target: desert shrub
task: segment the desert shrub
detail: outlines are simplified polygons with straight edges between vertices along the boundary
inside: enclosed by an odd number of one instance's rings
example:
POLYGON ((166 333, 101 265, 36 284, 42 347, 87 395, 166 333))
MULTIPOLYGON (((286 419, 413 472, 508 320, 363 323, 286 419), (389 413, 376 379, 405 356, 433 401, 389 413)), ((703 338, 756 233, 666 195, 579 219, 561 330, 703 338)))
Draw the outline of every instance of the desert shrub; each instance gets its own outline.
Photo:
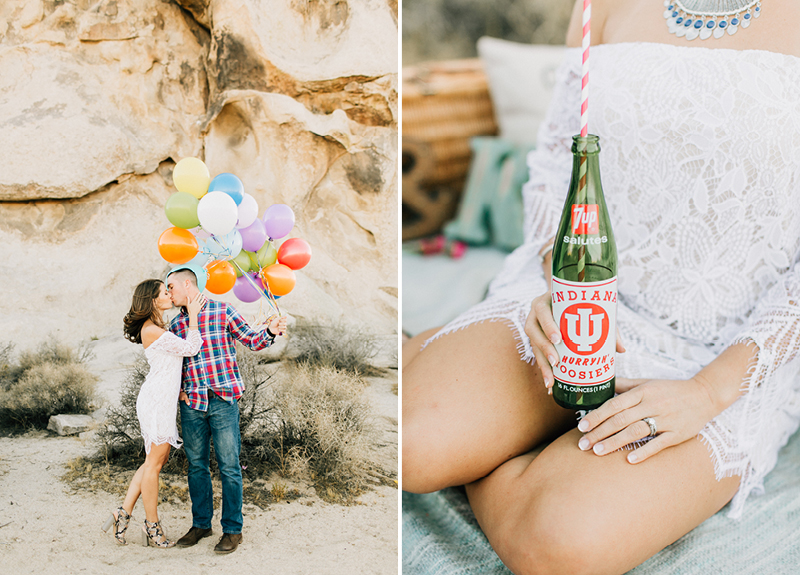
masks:
POLYGON ((13 382, 14 372, 16 368, 12 360, 12 355, 14 347, 14 343, 0 343, 0 390, 4 389, 13 382))
POLYGON ((363 395, 363 384, 357 376, 331 366, 316 366, 305 363, 292 368, 275 390, 273 403, 276 428, 269 446, 278 458, 277 462, 279 469, 288 474, 298 474, 307 469, 321 497, 327 500, 348 499, 364 490, 369 483, 373 447, 377 442, 377 431, 372 419, 370 407, 363 395))
POLYGON ((341 323, 330 325, 316 325, 306 322, 298 321, 291 331, 289 357, 298 364, 307 364, 311 366, 329 367, 363 376, 375 376, 383 374, 383 370, 371 364, 377 354, 378 350, 374 337, 363 328, 355 326, 347 326, 341 323))
POLYGON ((94 406, 97 378, 84 365, 89 356, 85 348, 74 348, 51 340, 42 344, 37 351, 27 351, 22 353, 17 363, 11 361, 11 347, 6 345, 0 353, 0 426, 9 428, 42 427, 46 426, 51 415, 62 413, 89 413, 94 406))
MULTIPOLYGON (((130 365, 121 391, 119 404, 108 408, 105 421, 98 430, 95 437, 102 458, 108 462, 124 468, 138 467, 144 461, 144 446, 136 410, 136 404, 139 392, 149 370, 149 365, 143 352, 140 352, 130 365)), ((173 458, 171 456, 166 468, 171 466, 173 458)))

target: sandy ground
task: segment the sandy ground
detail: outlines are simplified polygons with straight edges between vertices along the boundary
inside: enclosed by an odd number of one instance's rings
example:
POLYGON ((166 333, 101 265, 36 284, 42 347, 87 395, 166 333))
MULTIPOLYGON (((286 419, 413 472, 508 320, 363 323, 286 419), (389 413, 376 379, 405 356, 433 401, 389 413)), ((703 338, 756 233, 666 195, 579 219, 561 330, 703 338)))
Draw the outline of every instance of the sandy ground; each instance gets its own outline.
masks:
MULTIPOLYGON (((212 551, 221 534, 218 509, 213 523, 214 535, 192 548, 163 550, 134 544, 140 540, 136 529, 145 515, 140 501, 135 508, 128 547, 116 546, 112 535, 99 530, 111 509, 119 505, 119 497, 105 492, 74 491, 60 479, 69 460, 92 454, 93 442, 75 437, 60 437, 42 431, 21 436, 0 439, 0 573, 106 574, 116 571, 145 573, 166 572, 209 574, 224 572, 294 574, 383 574, 398 573, 398 489, 383 486, 361 496, 357 505, 345 506, 325 503, 308 489, 299 500, 276 503, 264 510, 245 504, 243 542, 234 554, 219 556, 212 551)), ((383 435, 378 450, 379 462, 387 469, 397 473, 397 398, 391 387, 397 382, 396 371, 384 378, 372 378, 367 390, 383 435)), ((100 392, 110 402, 116 402, 125 371, 124 364, 132 359, 137 348, 118 337, 95 342, 96 357, 90 368, 101 377, 100 392)), ((189 503, 160 503, 159 514, 168 536, 178 538, 192 525, 189 503)))

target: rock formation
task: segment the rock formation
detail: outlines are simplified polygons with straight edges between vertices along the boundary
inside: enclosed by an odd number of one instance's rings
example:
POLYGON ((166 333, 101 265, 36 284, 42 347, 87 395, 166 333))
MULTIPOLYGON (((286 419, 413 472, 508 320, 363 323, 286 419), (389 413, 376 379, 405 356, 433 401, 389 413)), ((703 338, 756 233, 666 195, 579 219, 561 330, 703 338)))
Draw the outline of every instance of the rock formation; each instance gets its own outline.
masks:
MULTIPOLYGON (((187 155, 203 158, 213 174, 234 172, 259 203, 260 215, 272 203, 286 203, 294 209, 298 221, 290 237, 304 237, 313 248, 311 264, 298 272, 297 287, 280 301, 288 313, 325 322, 336 320, 365 324, 377 334, 394 334, 397 323, 397 2, 384 0, 6 0, 0 4, 0 295, 1 340, 14 340, 24 347, 49 333, 74 341, 119 333, 135 284, 148 277, 162 277, 168 268, 157 252, 157 236, 170 225, 164 214, 164 202, 175 189, 170 175, 176 162, 187 155)), ((260 304, 236 304, 247 317, 256 313, 260 304)))

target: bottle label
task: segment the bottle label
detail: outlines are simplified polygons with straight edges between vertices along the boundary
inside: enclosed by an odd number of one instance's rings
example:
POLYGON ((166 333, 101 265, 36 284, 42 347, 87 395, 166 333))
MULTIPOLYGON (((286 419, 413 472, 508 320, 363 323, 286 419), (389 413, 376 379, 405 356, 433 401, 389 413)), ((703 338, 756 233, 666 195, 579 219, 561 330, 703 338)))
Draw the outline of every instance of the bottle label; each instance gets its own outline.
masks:
POLYGON ((561 331, 562 342, 555 346, 561 360, 553 370, 555 378, 563 383, 580 387, 601 385, 614 377, 614 369, 616 345, 616 320, 617 278, 596 282, 575 282, 553 277, 551 285, 552 309, 554 318, 561 331))
POLYGON ((573 235, 599 234, 599 213, 597 204, 572 204, 571 225, 573 235))

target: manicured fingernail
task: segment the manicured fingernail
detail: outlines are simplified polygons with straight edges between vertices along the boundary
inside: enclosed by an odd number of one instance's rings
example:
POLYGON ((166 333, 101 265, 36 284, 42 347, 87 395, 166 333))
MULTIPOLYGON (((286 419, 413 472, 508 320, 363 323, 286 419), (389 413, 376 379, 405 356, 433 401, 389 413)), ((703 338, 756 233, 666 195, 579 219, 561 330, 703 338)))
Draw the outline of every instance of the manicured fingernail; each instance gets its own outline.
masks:
POLYGON ((589 430, 589 423, 584 419, 580 421, 578 425, 578 429, 583 432, 585 432, 589 430))
POLYGON ((593 447, 593 451, 597 454, 602 454, 605 450, 605 449, 602 443, 598 443, 593 447))
POLYGON ((561 339, 560 334, 554 333, 555 334, 551 334, 550 338, 551 342, 555 345, 561 343, 561 339))
POLYGON ((584 451, 588 449, 590 445, 590 444, 589 440, 584 437, 580 440, 578 445, 581 450, 584 451))
POLYGON ((632 452, 627 457, 628 462, 631 463, 636 463, 638 460, 638 458, 636 454, 632 452))
POLYGON ((550 386, 550 380, 546 377, 544 377, 543 380, 546 387, 547 388, 551 387, 550 386))
POLYGON ((558 361, 556 357, 552 355, 548 355, 548 360, 552 367, 556 367, 558 361))
POLYGON ((553 391, 553 388, 551 387, 549 388, 548 389, 548 395, 552 395, 553 391))

